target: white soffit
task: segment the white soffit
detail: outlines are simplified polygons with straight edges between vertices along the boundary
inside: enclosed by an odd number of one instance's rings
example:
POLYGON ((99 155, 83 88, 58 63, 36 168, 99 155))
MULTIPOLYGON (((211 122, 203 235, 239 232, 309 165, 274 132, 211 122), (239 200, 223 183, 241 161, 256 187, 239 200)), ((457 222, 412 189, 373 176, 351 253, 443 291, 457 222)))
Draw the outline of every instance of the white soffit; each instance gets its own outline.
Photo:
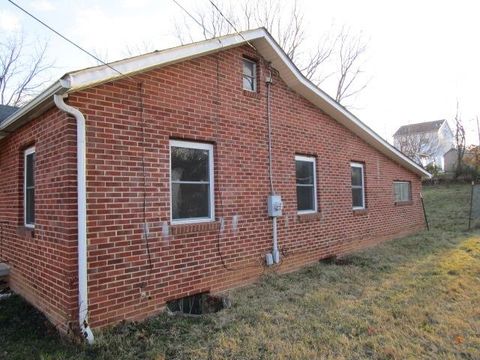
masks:
MULTIPOLYGON (((103 65, 72 72, 65 75, 60 81, 61 86, 56 86, 58 93, 75 91, 119 78, 148 70, 153 68, 167 65, 206 55, 250 42, 266 60, 271 62, 274 68, 278 70, 281 77, 289 87, 318 107, 333 118, 386 156, 403 166, 421 176, 432 177, 429 173, 383 139, 371 129, 303 76, 297 68, 271 36, 264 28, 260 28, 243 32, 239 34, 230 35, 142 55, 110 63, 110 67, 103 65)), ((52 86, 41 94, 31 102, 5 120, 0 127, 0 140, 2 136, 2 130, 8 127, 15 128, 14 123, 22 124, 32 118, 32 114, 38 114, 37 105, 52 96, 52 86)))

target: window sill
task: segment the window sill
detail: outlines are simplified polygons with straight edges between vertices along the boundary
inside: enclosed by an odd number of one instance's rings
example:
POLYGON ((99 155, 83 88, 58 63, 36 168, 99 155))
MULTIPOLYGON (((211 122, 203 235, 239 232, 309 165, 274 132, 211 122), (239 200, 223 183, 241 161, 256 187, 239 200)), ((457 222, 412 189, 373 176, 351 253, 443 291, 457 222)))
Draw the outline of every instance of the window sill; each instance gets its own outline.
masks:
POLYGON ((368 209, 353 209, 353 215, 356 216, 361 216, 368 215, 368 209))
POLYGON ((311 213, 297 214, 297 218, 298 222, 302 223, 316 221, 316 220, 320 220, 321 218, 322 217, 320 212, 313 212, 311 213))
POLYGON ((413 205, 413 201, 411 200, 407 200, 409 201, 398 201, 394 203, 396 207, 397 206, 402 206, 413 205))
POLYGON ((243 95, 247 97, 259 99, 261 98, 261 94, 259 92, 255 92, 243 89, 243 95))
POLYGON ((211 222, 196 223, 184 224, 172 224, 170 229, 172 235, 189 234, 194 233, 198 233, 218 231, 220 227, 220 221, 213 221, 211 222))
POLYGON ((16 232, 17 235, 26 239, 31 239, 35 237, 35 229, 33 228, 27 227, 22 225, 17 227, 16 232))

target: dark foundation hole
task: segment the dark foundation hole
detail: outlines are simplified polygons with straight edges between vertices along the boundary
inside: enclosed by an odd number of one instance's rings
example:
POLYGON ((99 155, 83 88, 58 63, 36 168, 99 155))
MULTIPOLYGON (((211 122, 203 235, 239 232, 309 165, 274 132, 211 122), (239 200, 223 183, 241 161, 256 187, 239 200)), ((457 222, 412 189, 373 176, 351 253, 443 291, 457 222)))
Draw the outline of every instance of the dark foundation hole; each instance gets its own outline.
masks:
POLYGON ((178 299, 167 302, 167 309, 173 313, 177 313, 191 315, 199 315, 218 312, 219 311, 226 308, 230 308, 231 306, 230 300, 226 297, 222 296, 214 296, 207 293, 201 293, 178 299))
POLYGON ((352 264, 352 260, 348 258, 340 258, 334 255, 329 257, 328 257, 321 260, 321 263, 333 265, 343 266, 350 265, 352 264))

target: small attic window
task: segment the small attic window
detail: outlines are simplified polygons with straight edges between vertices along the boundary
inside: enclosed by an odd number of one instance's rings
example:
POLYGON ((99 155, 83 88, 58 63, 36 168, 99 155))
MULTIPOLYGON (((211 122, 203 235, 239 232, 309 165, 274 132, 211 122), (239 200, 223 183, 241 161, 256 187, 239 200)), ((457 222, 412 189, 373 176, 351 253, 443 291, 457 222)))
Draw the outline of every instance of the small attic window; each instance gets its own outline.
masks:
POLYGON ((243 89, 248 91, 255 92, 257 91, 257 66, 256 62, 253 61, 245 58, 243 58, 243 89))

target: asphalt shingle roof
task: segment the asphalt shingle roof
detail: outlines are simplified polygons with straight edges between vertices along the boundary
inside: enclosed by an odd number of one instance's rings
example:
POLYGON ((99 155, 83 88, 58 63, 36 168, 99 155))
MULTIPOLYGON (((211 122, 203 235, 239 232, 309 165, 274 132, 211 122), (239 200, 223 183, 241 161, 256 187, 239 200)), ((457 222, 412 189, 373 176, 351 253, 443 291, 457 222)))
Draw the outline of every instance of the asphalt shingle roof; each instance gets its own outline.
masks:
POLYGON ((421 133, 425 132, 438 131, 438 130, 443 124, 446 120, 439 120, 435 121, 425 122, 413 124, 401 126, 395 133, 394 136, 401 135, 403 135, 415 133, 421 133))
POLYGON ((20 108, 6 105, 0 105, 0 124, 7 118, 12 114, 20 108))

